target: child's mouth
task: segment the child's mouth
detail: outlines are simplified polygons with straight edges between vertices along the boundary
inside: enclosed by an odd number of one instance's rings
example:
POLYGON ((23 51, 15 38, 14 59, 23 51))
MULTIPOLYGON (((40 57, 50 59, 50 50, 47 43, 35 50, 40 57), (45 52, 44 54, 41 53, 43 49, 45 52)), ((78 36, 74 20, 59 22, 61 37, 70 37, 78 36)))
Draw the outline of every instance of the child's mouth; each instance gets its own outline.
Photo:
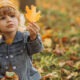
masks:
POLYGON ((6 27, 11 28, 15 25, 14 24, 10 24, 6 27))

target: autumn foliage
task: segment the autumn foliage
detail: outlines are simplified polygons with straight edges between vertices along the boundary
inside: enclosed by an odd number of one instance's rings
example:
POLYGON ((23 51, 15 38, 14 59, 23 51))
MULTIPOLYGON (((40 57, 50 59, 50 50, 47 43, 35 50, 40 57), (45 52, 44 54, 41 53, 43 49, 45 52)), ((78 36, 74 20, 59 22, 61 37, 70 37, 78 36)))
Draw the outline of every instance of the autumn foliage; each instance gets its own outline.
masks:
POLYGON ((26 14, 26 19, 30 22, 36 22, 40 19, 41 15, 40 16, 40 11, 36 12, 36 6, 31 5, 31 10, 27 5, 26 8, 26 12, 25 16, 26 14))
POLYGON ((78 0, 46 0, 36 0, 36 2, 39 10, 40 9, 42 13, 42 16, 40 20, 39 24, 41 28, 41 33, 44 46, 44 51, 40 54, 38 54, 34 55, 33 60, 34 61, 33 63, 34 65, 38 70, 41 74, 42 76, 42 80, 80 80, 80 9, 79 11, 80 5, 80 1, 78 0))

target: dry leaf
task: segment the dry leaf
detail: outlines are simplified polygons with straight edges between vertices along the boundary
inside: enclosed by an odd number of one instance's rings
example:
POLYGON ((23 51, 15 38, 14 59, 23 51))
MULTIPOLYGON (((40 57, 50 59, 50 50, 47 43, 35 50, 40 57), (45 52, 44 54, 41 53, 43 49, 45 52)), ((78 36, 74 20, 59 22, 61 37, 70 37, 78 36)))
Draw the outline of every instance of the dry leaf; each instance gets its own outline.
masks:
POLYGON ((45 46, 49 48, 51 48, 52 44, 52 42, 51 38, 46 38, 43 42, 44 46, 45 46))
POLYGON ((7 45, 8 44, 12 44, 13 40, 13 39, 10 38, 6 40, 7 45))
POLYGON ((71 74, 70 73, 70 71, 63 68, 62 67, 61 72, 66 74, 67 75, 71 74))
POLYGON ((47 38, 51 38, 52 36, 52 30, 50 29, 51 30, 46 30, 45 33, 47 33, 42 36, 42 40, 45 40, 47 38))
POLYGON ((72 78, 72 77, 76 77, 78 74, 78 72, 72 72, 72 73, 68 75, 66 79, 68 79, 68 80, 72 78))
POLYGON ((76 61, 80 59, 76 56, 72 55, 70 57, 71 60, 76 61))
POLYGON ((59 67, 63 67, 66 63, 65 61, 61 61, 58 63, 59 67))
POLYGON ((62 37, 62 42, 67 42, 68 40, 68 38, 66 37, 62 37))
POLYGON ((8 72, 7 70, 6 74, 5 78, 6 76, 6 80, 15 80, 13 79, 18 80, 19 80, 19 79, 18 75, 14 72, 8 72))
POLYGON ((72 60, 68 60, 67 62, 66 60, 66 65, 71 66, 69 67, 73 67, 74 62, 72 60))
POLYGON ((36 22, 40 19, 41 15, 40 16, 40 11, 36 12, 36 7, 32 5, 31 4, 31 8, 30 10, 28 6, 26 6, 26 12, 28 13, 25 14, 28 21, 31 22, 36 22))
POLYGON ((60 47, 60 44, 56 44, 56 46, 54 50, 53 49, 54 54, 61 56, 62 55, 66 52, 65 51, 64 47, 60 47))
POLYGON ((78 69, 79 67, 80 69, 80 61, 77 61, 74 65, 74 67, 78 69))

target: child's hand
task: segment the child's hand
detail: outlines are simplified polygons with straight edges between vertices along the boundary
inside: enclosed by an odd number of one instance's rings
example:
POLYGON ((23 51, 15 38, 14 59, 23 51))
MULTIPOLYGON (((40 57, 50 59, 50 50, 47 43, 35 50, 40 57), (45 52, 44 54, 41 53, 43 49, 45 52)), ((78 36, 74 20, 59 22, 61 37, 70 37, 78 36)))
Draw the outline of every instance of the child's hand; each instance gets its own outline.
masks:
POLYGON ((6 78, 4 77, 0 80, 6 80, 6 78))
MULTIPOLYGON (((16 75, 15 74, 14 79, 12 77, 12 79, 8 79, 10 80, 19 80, 18 76, 16 75)), ((9 78, 4 77, 0 80, 9 80, 7 79, 9 78)))
POLYGON ((29 26, 27 26, 27 29, 30 33, 30 40, 35 40, 37 36, 38 32, 39 34, 40 28, 36 23, 29 23, 29 26))
POLYGON ((14 72, 6 72, 6 75, 0 80, 19 80, 19 79, 18 75, 14 72))

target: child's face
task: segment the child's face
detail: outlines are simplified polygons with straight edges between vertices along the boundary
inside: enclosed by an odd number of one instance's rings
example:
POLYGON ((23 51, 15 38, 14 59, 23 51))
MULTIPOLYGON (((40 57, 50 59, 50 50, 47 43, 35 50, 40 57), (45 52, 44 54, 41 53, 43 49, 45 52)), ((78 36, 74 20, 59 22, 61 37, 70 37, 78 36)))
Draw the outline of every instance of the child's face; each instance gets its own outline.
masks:
POLYGON ((10 32, 17 31, 19 22, 19 15, 16 10, 10 7, 3 7, 1 8, 0 9, 0 30, 3 34, 4 33, 10 32))
POLYGON ((0 16, 0 31, 4 33, 8 32, 12 32, 17 30, 18 28, 18 20, 16 16, 14 15, 2 15, 4 16, 0 16))

